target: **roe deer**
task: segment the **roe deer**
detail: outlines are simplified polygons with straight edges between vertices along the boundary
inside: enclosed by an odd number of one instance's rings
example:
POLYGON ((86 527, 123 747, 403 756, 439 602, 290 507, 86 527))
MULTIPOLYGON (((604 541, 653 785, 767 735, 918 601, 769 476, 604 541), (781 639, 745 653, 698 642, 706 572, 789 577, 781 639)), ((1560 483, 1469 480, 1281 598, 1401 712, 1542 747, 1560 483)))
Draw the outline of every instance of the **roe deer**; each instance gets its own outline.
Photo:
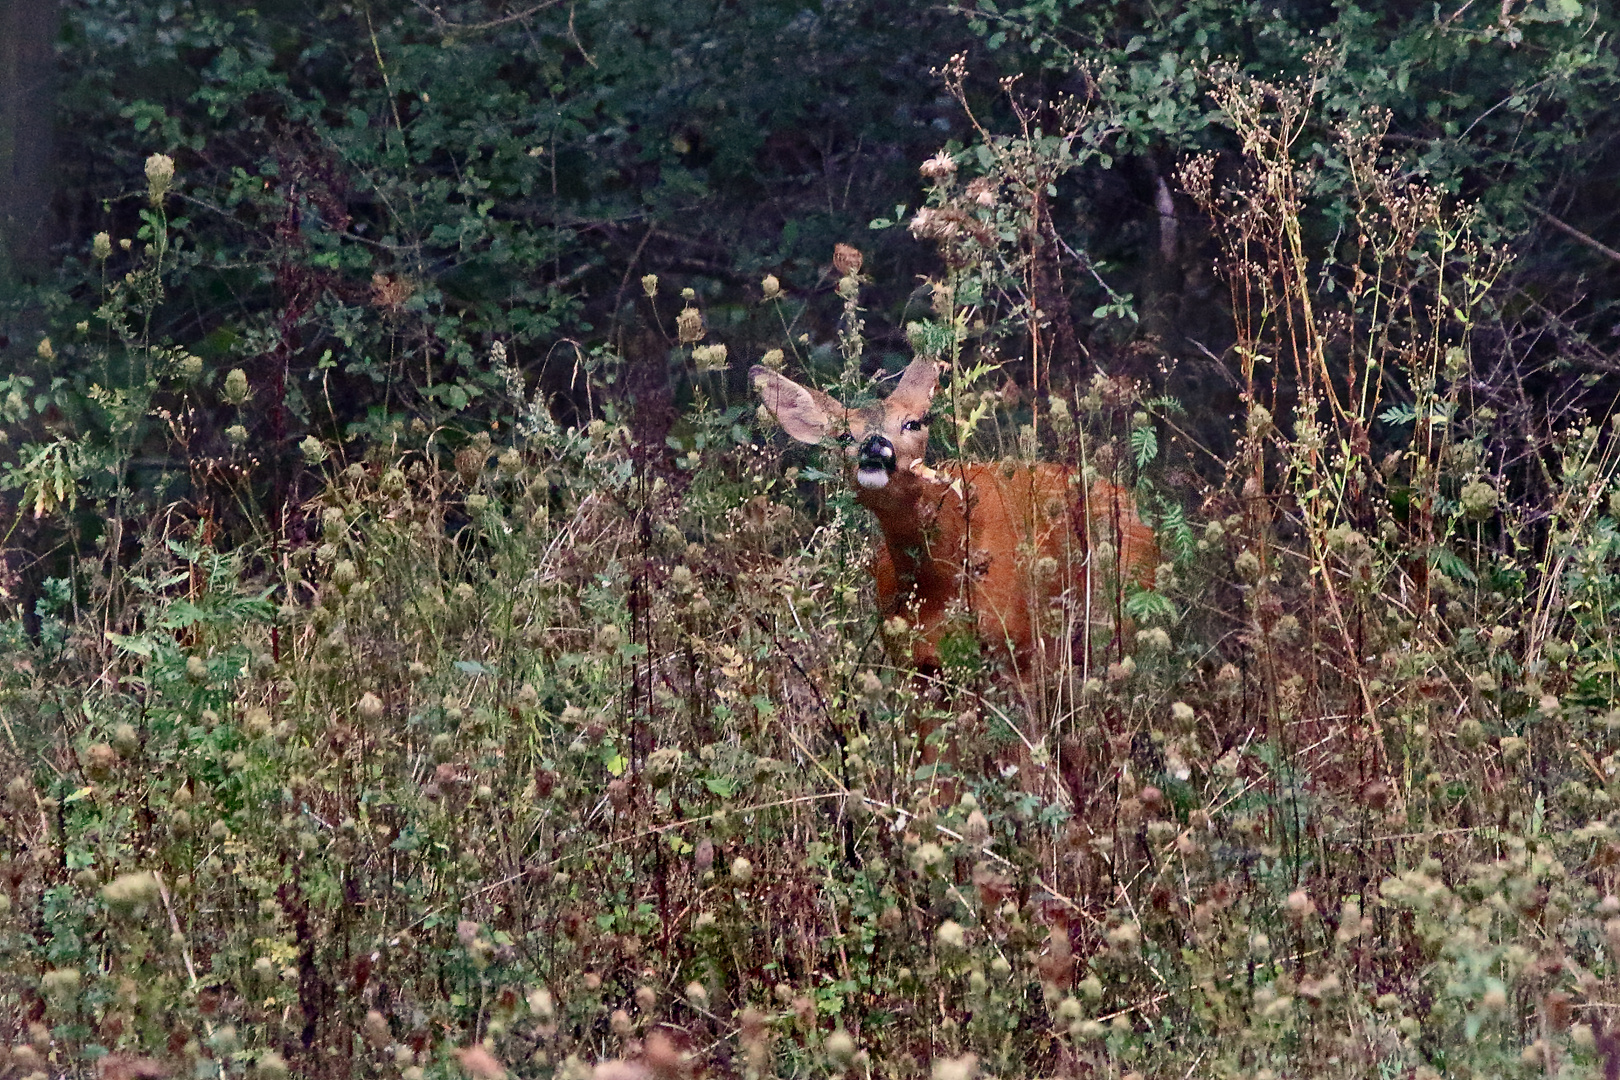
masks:
POLYGON ((935 472, 924 464, 930 409, 938 384, 938 365, 920 358, 909 365, 887 399, 856 409, 759 365, 750 372, 766 406, 793 439, 813 445, 831 437, 844 444, 859 503, 874 513, 884 537, 873 566, 881 614, 905 617, 913 632, 910 660, 920 669, 938 669, 941 643, 954 613, 968 613, 980 644, 1009 663, 1024 690, 1033 690, 1069 649, 1087 644, 1091 627, 1120 622, 1121 584, 1127 577, 1150 583, 1159 554, 1151 531, 1138 517, 1131 496, 1118 486, 1097 479, 1082 498, 1076 472, 1059 464, 952 463, 935 472), (1110 547, 1116 558, 1100 558, 1110 547), (1077 618, 1063 618, 1066 606, 1077 618))

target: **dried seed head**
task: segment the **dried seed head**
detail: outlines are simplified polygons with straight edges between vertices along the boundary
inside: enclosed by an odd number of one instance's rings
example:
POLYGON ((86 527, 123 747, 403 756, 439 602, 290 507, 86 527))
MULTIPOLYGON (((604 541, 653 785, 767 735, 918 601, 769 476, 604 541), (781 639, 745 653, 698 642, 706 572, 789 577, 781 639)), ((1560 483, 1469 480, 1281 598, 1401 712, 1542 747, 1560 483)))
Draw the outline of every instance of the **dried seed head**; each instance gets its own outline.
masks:
POLYGON ((160 886, 157 877, 149 871, 139 871, 119 875, 102 889, 102 897, 110 908, 125 914, 134 914, 160 898, 160 886))
POLYGON ((363 1034, 366 1039, 374 1048, 381 1049, 389 1044, 391 1036, 387 1020, 380 1011, 373 1009, 367 1012, 363 1022, 363 1034))
POLYGON ((139 738, 136 728, 128 722, 122 722, 115 725, 111 734, 112 744, 119 753, 126 756, 132 755, 139 750, 139 738))
POLYGON ((911 860, 914 870, 921 873, 937 868, 942 865, 945 859, 945 852, 939 844, 929 842, 920 844, 911 852, 911 860))
POLYGON ((853 1038, 840 1027, 828 1035, 823 1045, 824 1050, 831 1064, 837 1069, 841 1070, 848 1067, 855 1055, 856 1047, 853 1038))
POLYGON ((704 337, 706 332, 703 316, 699 310, 693 307, 686 307, 676 317, 677 340, 684 345, 696 343, 704 337))
POLYGON ((1167 631, 1161 627, 1156 627, 1137 632, 1137 643, 1139 647, 1149 652, 1167 652, 1171 645, 1171 640, 1167 631))
POLYGON ((175 162, 167 155, 155 152, 146 159, 144 170, 147 181, 149 198, 154 206, 159 205, 171 187, 175 174, 175 162))
POLYGON ((775 275, 767 274, 762 280, 761 285, 763 297, 766 301, 777 299, 782 296, 782 291, 780 281, 775 275))
POLYGON ((327 459, 328 452, 323 442, 314 435, 308 435, 299 444, 299 450, 306 464, 315 467, 327 459))
POLYGON ((1477 480, 1464 486, 1459 495, 1459 503, 1465 515, 1474 520, 1483 520, 1490 517, 1496 510, 1498 502, 1498 493, 1492 485, 1482 480, 1477 480))
POLYGON ((223 386, 223 396, 229 404, 239 406, 246 403, 251 393, 245 372, 240 368, 233 368, 226 375, 223 386))
POLYGON ((658 290, 658 279, 656 274, 649 273, 643 276, 640 280, 641 286, 646 296, 650 299, 656 297, 658 290))
POLYGON ((104 743, 96 743, 87 748, 85 755, 86 770, 94 777, 103 777, 120 762, 119 754, 109 745, 104 743))
POLYGON ((991 827, 987 818, 981 810, 975 809, 969 815, 963 827, 963 836, 968 842, 978 846, 982 846, 990 842, 991 836, 991 827))
POLYGON ((686 1063, 679 1049, 671 1038, 664 1031, 655 1031, 646 1039, 643 1057, 647 1068, 656 1080, 675 1080, 686 1073, 686 1063))
POLYGON ((1139 944, 1141 936, 1140 929, 1136 923, 1128 921, 1110 929, 1105 936, 1110 946, 1124 950, 1132 950, 1139 944))
POLYGON ((700 373, 711 373, 725 370, 727 366, 728 351, 727 346, 721 343, 705 345, 700 345, 693 348, 692 354, 695 365, 700 373))
POLYGON ((844 243, 837 243, 834 249, 833 260, 833 267, 843 277, 857 276, 861 271, 864 259, 862 252, 851 245, 844 243))
POLYGON ((975 1080, 978 1069, 978 1060, 976 1055, 969 1053, 956 1058, 936 1058, 932 1067, 932 1080, 975 1080))
POLYGON ((475 1045, 464 1049, 455 1049, 453 1053, 462 1070, 475 1080, 504 1080, 506 1073, 504 1066, 482 1045, 475 1045))
POLYGON ((47 972, 42 976, 40 989, 43 996, 59 1005, 69 1002, 77 995, 81 977, 80 972, 75 968, 63 968, 47 972))
POLYGON ((946 151, 942 150, 922 164, 919 169, 920 173, 927 179, 937 182, 947 180, 954 175, 957 169, 957 164, 952 156, 946 151))

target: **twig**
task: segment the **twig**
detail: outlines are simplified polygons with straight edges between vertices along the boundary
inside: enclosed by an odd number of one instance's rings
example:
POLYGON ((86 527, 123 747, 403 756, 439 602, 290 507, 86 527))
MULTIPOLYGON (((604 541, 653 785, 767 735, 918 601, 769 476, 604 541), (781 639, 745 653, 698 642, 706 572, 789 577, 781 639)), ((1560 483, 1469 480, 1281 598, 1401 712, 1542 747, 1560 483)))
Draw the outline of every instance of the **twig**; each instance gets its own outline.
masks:
POLYGON ((1620 252, 1602 243, 1591 236, 1575 228, 1549 213, 1531 205, 1530 210, 1544 221, 1578 241, 1603 255, 1612 261, 1620 262, 1620 252))
POLYGON ((174 911, 170 896, 161 876, 154 871, 152 875, 157 884, 159 892, 169 918, 171 927, 179 942, 182 956, 190 981, 191 989, 196 990, 198 981, 188 946, 174 911))
POLYGON ((497 28, 510 23, 523 20, 545 9, 556 5, 560 0, 545 0, 524 10, 481 23, 459 23, 446 19, 437 9, 431 8, 420 0, 413 0, 414 5, 430 17, 438 29, 447 33, 474 32, 497 28))

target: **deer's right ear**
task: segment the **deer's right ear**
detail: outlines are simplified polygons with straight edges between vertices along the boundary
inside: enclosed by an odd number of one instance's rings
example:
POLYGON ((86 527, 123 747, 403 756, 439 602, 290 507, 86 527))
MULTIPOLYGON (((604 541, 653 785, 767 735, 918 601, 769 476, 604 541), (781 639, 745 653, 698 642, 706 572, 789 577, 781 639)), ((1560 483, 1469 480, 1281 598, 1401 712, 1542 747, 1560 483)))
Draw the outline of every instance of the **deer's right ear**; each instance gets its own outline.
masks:
POLYGON ((791 437, 800 442, 816 445, 832 432, 834 414, 840 407, 828 396, 800 385, 772 370, 756 365, 750 369, 750 376, 766 407, 791 437))

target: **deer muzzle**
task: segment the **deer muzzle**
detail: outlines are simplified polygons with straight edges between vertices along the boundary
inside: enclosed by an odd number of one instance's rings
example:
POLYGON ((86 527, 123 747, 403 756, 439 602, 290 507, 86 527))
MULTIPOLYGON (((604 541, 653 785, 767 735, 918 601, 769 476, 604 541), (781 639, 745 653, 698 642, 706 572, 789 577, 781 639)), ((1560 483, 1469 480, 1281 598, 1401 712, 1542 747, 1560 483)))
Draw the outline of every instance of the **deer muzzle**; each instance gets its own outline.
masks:
POLYGON ((880 489, 886 486, 896 467, 896 458, 893 444, 882 435, 874 434, 862 442, 859 448, 856 461, 856 480, 861 487, 869 489, 880 489))

